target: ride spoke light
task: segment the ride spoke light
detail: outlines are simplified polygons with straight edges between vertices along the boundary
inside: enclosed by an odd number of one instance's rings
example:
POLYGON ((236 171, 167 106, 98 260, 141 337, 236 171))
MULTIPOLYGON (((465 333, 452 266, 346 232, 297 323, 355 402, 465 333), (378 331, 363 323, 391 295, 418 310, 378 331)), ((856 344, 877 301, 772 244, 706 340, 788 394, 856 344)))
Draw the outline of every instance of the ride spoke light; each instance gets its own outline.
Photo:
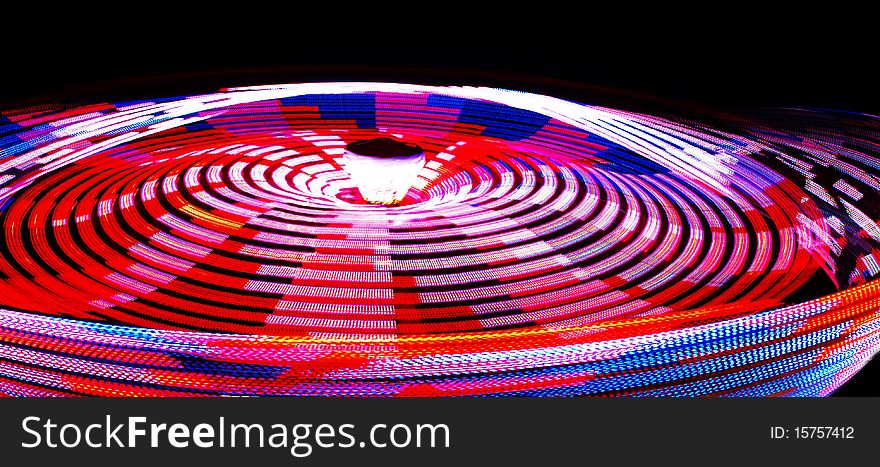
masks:
POLYGON ((365 201, 375 204, 394 205, 403 200, 425 163, 424 152, 420 146, 384 137, 354 142, 347 145, 344 156, 345 168, 356 185, 365 201))

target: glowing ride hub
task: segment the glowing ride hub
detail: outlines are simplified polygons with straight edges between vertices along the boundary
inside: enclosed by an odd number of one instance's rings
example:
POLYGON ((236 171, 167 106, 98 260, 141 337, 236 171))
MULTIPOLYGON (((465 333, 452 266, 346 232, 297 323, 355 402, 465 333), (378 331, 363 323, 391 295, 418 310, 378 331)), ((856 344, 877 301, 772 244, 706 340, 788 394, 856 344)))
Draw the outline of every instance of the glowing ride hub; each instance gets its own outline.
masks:
POLYGON ((358 188, 365 201, 375 204, 395 205, 403 199, 416 180, 419 172, 425 164, 425 154, 420 146, 384 137, 348 143, 344 156, 345 168, 358 188))

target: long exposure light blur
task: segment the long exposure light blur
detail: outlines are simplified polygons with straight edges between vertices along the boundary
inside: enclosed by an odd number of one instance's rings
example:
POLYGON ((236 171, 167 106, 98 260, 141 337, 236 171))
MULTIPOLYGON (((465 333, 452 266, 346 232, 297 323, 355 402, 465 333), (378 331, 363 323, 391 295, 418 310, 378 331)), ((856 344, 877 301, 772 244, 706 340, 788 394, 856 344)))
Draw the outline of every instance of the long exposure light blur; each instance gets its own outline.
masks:
POLYGON ((531 395, 678 396, 827 396, 859 370, 880 349, 880 120, 875 116, 840 111, 786 109, 748 117, 719 116, 710 123, 576 103, 548 96, 492 88, 423 86, 391 83, 308 83, 224 89, 213 94, 75 106, 48 104, 0 113, 0 393, 25 396, 304 395, 363 396, 531 395), (386 138, 421 148, 413 163, 365 161, 346 151, 349 145, 386 138))

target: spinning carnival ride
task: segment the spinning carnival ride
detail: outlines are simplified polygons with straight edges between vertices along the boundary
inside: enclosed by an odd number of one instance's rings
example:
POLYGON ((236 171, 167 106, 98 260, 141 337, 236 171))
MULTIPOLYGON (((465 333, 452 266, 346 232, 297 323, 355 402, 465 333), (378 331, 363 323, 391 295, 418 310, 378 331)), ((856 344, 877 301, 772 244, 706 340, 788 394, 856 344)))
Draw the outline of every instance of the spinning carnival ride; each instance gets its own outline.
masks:
POLYGON ((857 371, 880 349, 880 118, 835 111, 788 111, 760 119, 728 118, 722 127, 579 104, 541 95, 486 88, 436 87, 379 83, 318 83, 226 89, 211 95, 75 107, 49 106, 0 112, 0 393, 9 395, 200 396, 223 395, 542 395, 702 396, 828 395, 857 371), (346 147, 381 138, 414 147, 405 178, 393 178, 398 162, 366 167, 346 147), (364 194, 385 182, 397 186, 406 185, 378 203, 364 194))

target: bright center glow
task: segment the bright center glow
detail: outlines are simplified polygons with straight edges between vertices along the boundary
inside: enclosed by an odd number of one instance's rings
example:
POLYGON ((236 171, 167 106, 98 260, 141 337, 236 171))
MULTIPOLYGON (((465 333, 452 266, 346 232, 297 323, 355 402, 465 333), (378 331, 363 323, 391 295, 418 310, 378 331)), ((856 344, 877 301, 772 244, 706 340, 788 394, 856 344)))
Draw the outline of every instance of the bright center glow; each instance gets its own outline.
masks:
POLYGON ((425 164, 424 152, 416 146, 409 146, 419 151, 415 154, 401 154, 397 151, 392 150, 382 154, 381 150, 390 140, 382 138, 382 143, 378 143, 362 153, 357 153, 352 150, 352 145, 347 149, 343 157, 345 168, 356 185, 365 201, 376 204, 393 205, 402 201, 410 188, 416 181, 419 172, 425 164))

